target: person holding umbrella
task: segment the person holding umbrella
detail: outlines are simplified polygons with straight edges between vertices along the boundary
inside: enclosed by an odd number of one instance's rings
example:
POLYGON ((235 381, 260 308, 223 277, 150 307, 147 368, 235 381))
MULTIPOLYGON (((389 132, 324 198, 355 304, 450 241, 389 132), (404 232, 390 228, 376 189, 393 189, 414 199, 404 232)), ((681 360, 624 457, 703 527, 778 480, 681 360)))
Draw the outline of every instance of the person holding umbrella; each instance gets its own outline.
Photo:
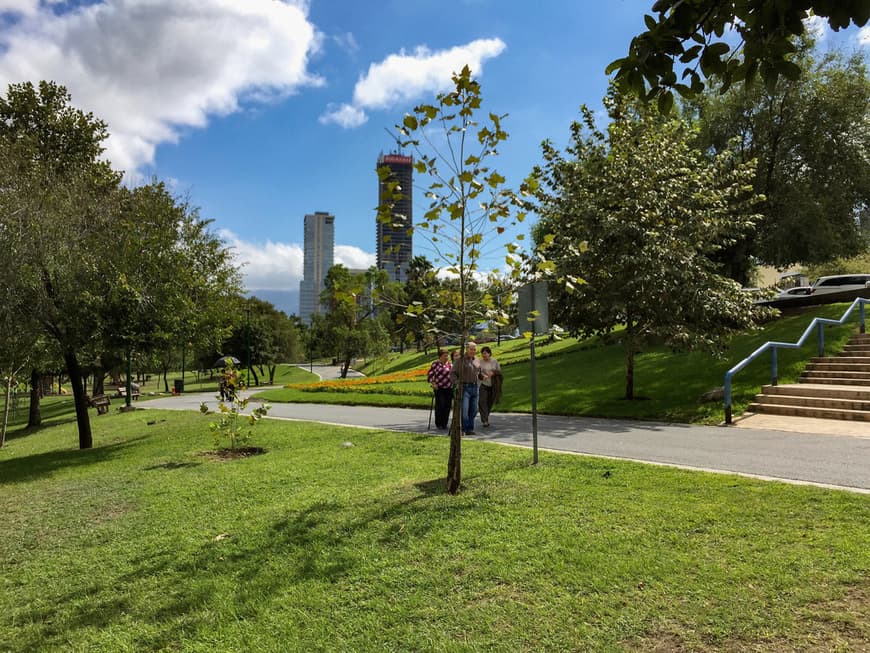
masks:
POLYGON ((434 407, 436 428, 443 430, 447 429, 452 398, 452 385, 451 374, 452 366, 449 360, 449 350, 441 348, 438 352, 438 359, 432 363, 427 374, 427 379, 433 390, 434 407))

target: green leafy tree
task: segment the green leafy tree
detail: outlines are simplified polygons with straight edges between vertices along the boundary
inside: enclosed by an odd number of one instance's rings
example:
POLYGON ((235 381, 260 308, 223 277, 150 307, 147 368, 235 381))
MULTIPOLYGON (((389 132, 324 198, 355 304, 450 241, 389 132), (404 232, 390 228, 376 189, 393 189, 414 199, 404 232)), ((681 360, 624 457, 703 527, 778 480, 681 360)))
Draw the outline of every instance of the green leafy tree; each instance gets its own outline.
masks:
POLYGON ((685 98, 701 93, 705 86, 703 79, 715 76, 721 80, 721 90, 725 91, 735 82, 751 82, 759 76, 770 89, 782 77, 794 81, 800 76, 801 66, 789 57, 795 50, 794 40, 806 32, 804 21, 812 14, 826 19, 831 29, 838 30, 853 24, 863 27, 870 17, 870 4, 865 0, 655 0, 651 9, 657 16, 644 15, 646 30, 632 39, 627 56, 610 63, 606 74, 616 71, 615 80, 622 90, 644 99, 657 98, 661 110, 666 114, 674 103, 674 92, 685 98), (735 48, 721 38, 728 31, 735 32, 739 42, 735 48), (677 67, 685 67, 679 77, 677 67))
MULTIPOLYGON (((397 126, 399 147, 411 149, 416 157, 415 171, 431 180, 426 192, 429 204, 422 221, 414 226, 415 232, 427 237, 438 259, 457 280, 458 290, 456 301, 448 310, 455 316, 463 345, 468 339, 470 325, 486 314, 486 304, 473 302, 469 291, 485 250, 496 252, 498 236, 525 218, 522 199, 505 185, 506 179, 491 166, 490 162, 498 153, 498 148, 509 136, 502 126, 503 116, 490 112, 482 125, 479 118, 483 100, 479 84, 466 66, 453 76, 453 89, 438 95, 434 104, 419 105, 397 126)), ((447 491, 457 493, 461 483, 461 426, 459 420, 461 397, 457 391, 454 401, 454 417, 450 432, 450 450, 447 469, 447 491)), ((389 168, 379 170, 382 181, 392 187, 379 209, 379 219, 389 221, 393 209, 401 200, 403 190, 389 180, 389 168)), ((519 244, 512 242, 507 244, 506 260, 516 275, 520 275, 519 244)), ((521 193, 534 190, 534 180, 530 178, 522 184, 521 193)), ((432 311, 437 313, 448 308, 438 302, 431 302, 432 311)), ((427 305, 408 308, 421 316, 426 314, 427 305)), ((444 318, 443 314, 430 316, 432 323, 444 318)))
POLYGON ((322 346, 331 347, 335 357, 341 361, 341 378, 346 378, 352 359, 363 355, 383 353, 388 347, 389 337, 382 321, 376 318, 376 310, 383 290, 390 283, 386 271, 371 268, 365 274, 353 274, 341 264, 332 266, 327 273, 324 290, 321 299, 328 308, 324 320, 312 323, 312 329, 317 325, 316 338, 322 346))
POLYGON ((728 335, 753 324, 752 302, 736 283, 724 276, 711 257, 750 230, 757 216, 753 213, 752 166, 725 154, 709 159, 690 144, 694 134, 681 120, 663 120, 656 111, 636 107, 617 94, 611 94, 605 101, 611 121, 606 134, 597 129, 590 109, 583 108, 584 122, 571 125, 572 143, 564 155, 548 143, 544 143, 545 185, 539 195, 541 220, 535 229, 535 239, 561 283, 551 285, 551 319, 578 336, 615 333, 625 350, 625 398, 635 398, 634 357, 654 345, 665 343, 675 349, 721 349, 728 335))
POLYGON ((235 355, 243 361, 244 368, 248 369, 248 350, 251 357, 250 363, 255 384, 259 385, 260 380, 257 374, 257 367, 260 375, 268 375, 268 382, 273 385, 278 363, 294 362, 301 356, 298 331, 295 322, 268 302, 255 297, 240 299, 236 313, 239 317, 230 336, 223 344, 222 351, 235 355))
POLYGON ((80 448, 91 448, 92 437, 79 357, 81 351, 99 338, 101 306, 112 286, 103 264, 113 256, 110 238, 119 207, 118 176, 100 156, 107 133, 105 123, 71 106, 66 89, 51 82, 40 82, 38 89, 30 83, 10 85, 5 97, 0 97, 0 140, 15 166, 0 187, 2 213, 0 217, 0 249, 16 253, 16 264, 6 274, 16 310, 26 320, 33 320, 58 343, 73 388, 80 448))
POLYGON ((498 317, 493 323, 496 330, 497 343, 501 345, 501 339, 503 334, 518 328, 517 303, 518 283, 508 275, 492 273, 486 279, 485 301, 491 303, 491 308, 498 317))
POLYGON ((167 338, 178 336, 184 323, 193 324, 198 334, 221 328, 221 299, 233 293, 239 277, 223 244, 208 232, 208 223, 199 219, 197 212, 173 199, 159 183, 130 192, 120 187, 120 175, 100 158, 107 133, 105 123, 73 107, 64 87, 42 81, 37 88, 30 83, 11 85, 6 96, 0 99, 0 150, 10 157, 4 167, 8 175, 0 184, 0 248, 16 253, 16 263, 4 269, 11 309, 25 322, 32 322, 57 343, 73 388, 80 449, 93 446, 84 379, 90 365, 100 367, 120 349, 125 354, 158 347, 167 338))
POLYGON ((815 56, 808 41, 796 59, 805 73, 797 80, 780 79, 770 87, 733 88, 725 94, 705 92, 690 107, 699 124, 699 148, 716 152, 731 151, 739 161, 755 161, 755 190, 766 199, 758 209, 763 216, 755 232, 722 252, 722 261, 731 267, 730 275, 745 284, 749 281, 747 272, 755 259, 782 268, 796 263, 815 264, 838 256, 845 257, 861 252, 868 245, 861 228, 861 217, 870 205, 870 85, 865 61, 857 54, 847 59, 837 51, 815 56))

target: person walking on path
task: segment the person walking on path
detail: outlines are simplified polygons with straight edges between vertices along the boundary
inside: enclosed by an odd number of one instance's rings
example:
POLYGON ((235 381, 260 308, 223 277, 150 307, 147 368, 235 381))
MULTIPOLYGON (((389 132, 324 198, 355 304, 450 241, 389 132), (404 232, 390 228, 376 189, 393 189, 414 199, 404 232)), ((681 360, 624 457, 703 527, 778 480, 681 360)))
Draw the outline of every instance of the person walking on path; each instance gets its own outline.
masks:
POLYGON ((447 428, 453 394, 453 386, 451 377, 452 365, 449 360, 449 350, 439 348, 438 359, 431 364, 426 378, 434 391, 434 407, 436 428, 443 430, 447 428))
POLYGON ((462 430, 465 435, 475 435, 474 424, 478 407, 479 391, 478 384, 480 380, 480 363, 476 356, 477 345, 473 342, 468 342, 465 354, 453 368, 451 374, 452 382, 460 384, 460 390, 462 399, 461 422, 462 430))
POLYGON ((500 366, 497 360, 493 358, 490 347, 484 345, 481 349, 481 359, 479 364, 481 376, 479 391, 479 409, 483 428, 489 427, 489 418, 493 407, 501 398, 502 382, 503 378, 500 366))

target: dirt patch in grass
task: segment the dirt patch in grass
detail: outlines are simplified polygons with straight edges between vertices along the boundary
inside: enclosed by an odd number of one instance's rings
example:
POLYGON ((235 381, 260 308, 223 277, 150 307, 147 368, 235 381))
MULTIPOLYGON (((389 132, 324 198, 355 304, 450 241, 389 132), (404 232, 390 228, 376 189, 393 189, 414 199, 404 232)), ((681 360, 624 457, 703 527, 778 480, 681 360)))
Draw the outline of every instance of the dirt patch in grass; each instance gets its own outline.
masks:
POLYGON ((721 642, 701 641, 698 637, 704 637, 688 626, 686 638, 672 631, 660 631, 623 643, 627 651, 662 653, 684 653, 700 651, 719 651, 725 653, 761 652, 768 653, 782 653, 798 651, 810 653, 848 652, 863 653, 870 652, 870 580, 849 588, 841 598, 807 605, 796 617, 797 622, 792 638, 773 637, 751 641, 744 639, 729 639, 721 642))
POLYGON ((201 452, 200 455, 210 460, 223 461, 228 461, 241 459, 266 453, 265 449, 258 447, 240 447, 235 449, 224 449, 201 452))

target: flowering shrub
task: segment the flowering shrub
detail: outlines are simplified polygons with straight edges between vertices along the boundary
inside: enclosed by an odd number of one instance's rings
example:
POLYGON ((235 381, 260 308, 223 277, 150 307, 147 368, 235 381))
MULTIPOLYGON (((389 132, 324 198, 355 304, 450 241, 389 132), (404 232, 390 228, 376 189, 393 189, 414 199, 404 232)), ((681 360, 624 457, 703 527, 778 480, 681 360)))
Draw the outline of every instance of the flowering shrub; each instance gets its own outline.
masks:
POLYGON ((306 392, 341 392, 370 394, 419 395, 428 395, 431 391, 426 379, 428 366, 378 376, 322 381, 316 383, 300 384, 290 384, 283 387, 306 392))

